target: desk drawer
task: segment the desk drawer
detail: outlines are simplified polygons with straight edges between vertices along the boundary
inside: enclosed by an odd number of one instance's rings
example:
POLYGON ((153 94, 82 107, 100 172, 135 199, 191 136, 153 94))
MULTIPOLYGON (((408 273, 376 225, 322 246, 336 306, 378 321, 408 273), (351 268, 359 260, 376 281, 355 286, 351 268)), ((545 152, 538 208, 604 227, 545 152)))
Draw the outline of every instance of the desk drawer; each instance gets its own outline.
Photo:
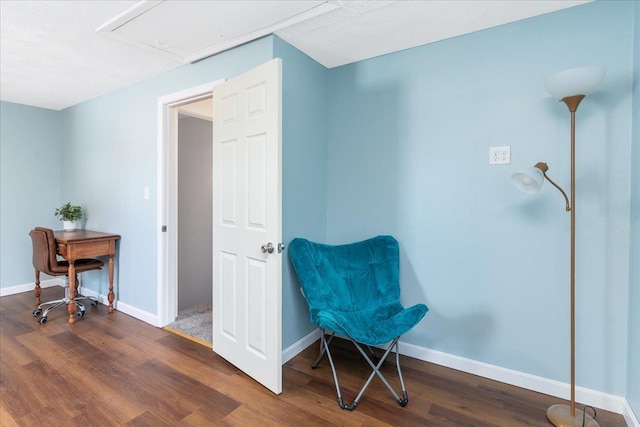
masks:
POLYGON ((67 260, 93 257, 105 255, 113 255, 115 251, 115 244, 114 240, 93 240, 89 241, 85 241, 68 243, 58 243, 58 253, 67 260))

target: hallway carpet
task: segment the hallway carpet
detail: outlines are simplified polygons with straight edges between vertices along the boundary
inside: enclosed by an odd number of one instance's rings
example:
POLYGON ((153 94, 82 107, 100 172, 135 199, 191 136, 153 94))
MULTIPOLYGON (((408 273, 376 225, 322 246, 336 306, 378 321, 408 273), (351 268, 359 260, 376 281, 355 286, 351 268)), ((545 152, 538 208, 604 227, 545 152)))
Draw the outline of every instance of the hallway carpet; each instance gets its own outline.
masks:
POLYGON ((212 342, 212 308, 211 304, 204 304, 179 311, 176 321, 166 326, 165 329, 179 334, 188 338, 193 337, 196 342, 204 341, 201 343, 210 347, 212 342))

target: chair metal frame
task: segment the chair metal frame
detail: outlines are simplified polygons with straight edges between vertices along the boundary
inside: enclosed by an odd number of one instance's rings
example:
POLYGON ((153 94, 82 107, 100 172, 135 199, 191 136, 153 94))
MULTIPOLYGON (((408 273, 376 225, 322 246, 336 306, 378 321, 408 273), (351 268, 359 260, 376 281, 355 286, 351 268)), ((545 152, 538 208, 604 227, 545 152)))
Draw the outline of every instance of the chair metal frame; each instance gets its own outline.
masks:
POLYGON ((313 370, 317 367, 324 356, 326 354, 330 364, 336 388, 338 404, 343 409, 351 411, 355 409, 361 398, 375 376, 379 377, 394 397, 400 406, 405 407, 409 401, 401 370, 398 349, 398 341, 400 337, 396 337, 387 347, 382 357, 378 357, 370 346, 364 345, 369 351, 369 355, 365 352, 361 343, 351 339, 350 340, 359 351, 372 369, 371 373, 354 400, 351 404, 344 403, 342 393, 333 359, 329 347, 331 342, 335 336, 335 332, 331 332, 329 339, 327 339, 327 330, 321 327, 320 351, 319 355, 312 365, 313 370), (396 365, 402 393, 402 397, 400 397, 389 383, 380 370, 381 367, 385 362, 389 354, 395 347, 396 365))
MULTIPOLYGON (((64 304, 65 308, 70 301, 69 283, 68 276, 64 276, 65 283, 64 288, 65 294, 62 299, 44 302, 40 304, 34 309, 32 313, 34 317, 42 316, 38 321, 41 325, 47 322, 48 312, 64 304), (45 309, 44 307, 48 305, 51 305, 45 309)), ((84 296, 79 294, 77 290, 78 295, 73 298, 77 308, 75 315, 78 317, 83 317, 86 309, 84 304, 79 301, 89 300, 91 307, 96 307, 99 301, 94 296, 84 296)), ((76 276, 77 289, 80 289, 80 282, 76 276)))

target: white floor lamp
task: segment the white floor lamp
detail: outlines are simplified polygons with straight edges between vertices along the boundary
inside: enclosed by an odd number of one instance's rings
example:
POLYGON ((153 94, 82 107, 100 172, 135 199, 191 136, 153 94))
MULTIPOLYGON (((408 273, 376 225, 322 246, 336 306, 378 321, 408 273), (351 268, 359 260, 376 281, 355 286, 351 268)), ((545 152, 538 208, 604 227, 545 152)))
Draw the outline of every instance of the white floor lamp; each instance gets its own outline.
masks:
POLYGON ((564 70, 545 78, 545 85, 549 93, 566 104, 571 114, 571 178, 570 201, 563 189, 545 175, 549 167, 544 163, 538 163, 532 168, 512 174, 512 178, 517 187, 523 191, 531 193, 539 191, 545 178, 565 196, 566 209, 571 215, 571 245, 570 268, 570 290, 571 296, 570 307, 571 329, 571 398, 570 405, 554 405, 547 409, 547 419, 558 427, 597 427, 598 423, 590 416, 583 411, 576 409, 575 396, 575 211, 575 113, 580 103, 604 78, 606 71, 605 67, 599 66, 594 66, 564 70))

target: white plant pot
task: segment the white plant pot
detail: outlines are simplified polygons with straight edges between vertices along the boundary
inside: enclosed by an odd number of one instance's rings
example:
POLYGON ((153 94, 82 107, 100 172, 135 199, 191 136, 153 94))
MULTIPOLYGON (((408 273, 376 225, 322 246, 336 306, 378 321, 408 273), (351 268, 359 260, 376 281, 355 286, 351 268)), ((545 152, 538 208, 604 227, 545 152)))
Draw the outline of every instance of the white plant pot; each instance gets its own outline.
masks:
POLYGON ((63 229, 66 231, 74 231, 77 229, 75 221, 63 221, 63 229))

